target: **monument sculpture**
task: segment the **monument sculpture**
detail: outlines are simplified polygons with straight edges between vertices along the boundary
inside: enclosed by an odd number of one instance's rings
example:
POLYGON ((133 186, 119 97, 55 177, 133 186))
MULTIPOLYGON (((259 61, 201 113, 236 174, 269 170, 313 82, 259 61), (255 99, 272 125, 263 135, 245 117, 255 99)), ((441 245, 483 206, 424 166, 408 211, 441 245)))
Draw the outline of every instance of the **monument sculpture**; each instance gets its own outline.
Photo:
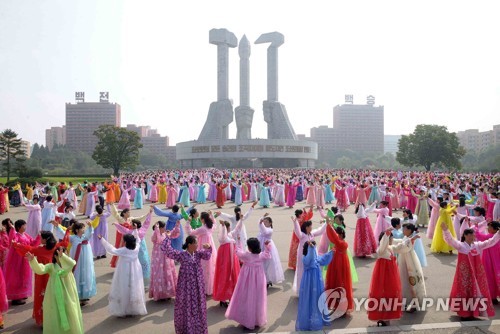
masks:
POLYGON ((209 33, 209 43, 217 45, 217 101, 210 104, 209 111, 207 119, 198 139, 198 140, 209 139, 228 139, 228 125, 233 122, 233 103, 228 96, 229 72, 229 47, 234 48, 238 45, 236 35, 226 29, 212 29, 209 33))
POLYGON ((254 110, 250 106, 250 62, 251 46, 247 38, 244 34, 239 42, 234 34, 226 29, 212 29, 209 33, 209 43, 217 45, 217 101, 211 103, 205 124, 197 140, 179 143, 176 146, 176 158, 183 168, 214 167, 232 168, 249 167, 255 168, 262 167, 313 167, 318 157, 317 143, 305 140, 298 140, 289 119, 284 105, 280 103, 278 96, 278 49, 284 42, 284 36, 278 32, 267 33, 260 36, 255 43, 270 43, 267 52, 267 98, 263 103, 264 119, 267 123, 267 139, 252 139, 251 129, 253 120, 254 110), (237 47, 240 59, 240 104, 234 111, 237 130, 236 140, 228 138, 228 126, 233 122, 233 103, 228 94, 229 75, 229 48, 237 47))
POLYGON ((254 111, 249 105, 250 95, 249 60, 251 49, 250 44, 246 36, 244 34, 241 40, 240 39, 238 50, 240 58, 240 105, 235 110, 235 115, 237 130, 237 139, 251 139, 251 129, 254 111))
POLYGON ((256 40, 255 44, 271 43, 267 50, 267 100, 263 102, 264 119, 268 126, 268 139, 298 139, 289 120, 285 106, 279 102, 278 95, 278 49, 284 42, 284 35, 278 32, 272 32, 270 33, 263 34, 256 40))

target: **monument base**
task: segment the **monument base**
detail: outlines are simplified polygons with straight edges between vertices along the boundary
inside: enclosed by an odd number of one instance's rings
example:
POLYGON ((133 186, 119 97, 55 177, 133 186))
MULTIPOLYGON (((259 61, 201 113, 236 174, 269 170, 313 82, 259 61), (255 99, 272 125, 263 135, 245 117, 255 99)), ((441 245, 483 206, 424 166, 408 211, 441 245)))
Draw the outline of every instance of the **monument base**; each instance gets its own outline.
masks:
POLYGON ((311 168, 315 167, 315 162, 318 158, 318 152, 317 143, 303 140, 277 139, 228 139, 226 140, 209 140, 184 142, 176 144, 176 158, 182 168, 205 168, 209 167, 224 168, 311 168))

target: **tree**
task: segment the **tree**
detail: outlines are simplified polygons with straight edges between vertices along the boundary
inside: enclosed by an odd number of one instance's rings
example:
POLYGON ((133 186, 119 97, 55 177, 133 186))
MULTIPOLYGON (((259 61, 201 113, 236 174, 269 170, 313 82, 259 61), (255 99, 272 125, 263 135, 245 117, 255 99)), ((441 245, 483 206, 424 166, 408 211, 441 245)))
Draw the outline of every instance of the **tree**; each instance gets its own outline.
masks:
POLYGON ((98 143, 92 155, 92 157, 96 162, 98 164, 105 168, 113 168, 113 175, 118 175, 121 168, 122 169, 134 169, 139 163, 139 149, 143 146, 140 142, 140 136, 135 132, 110 125, 102 125, 93 133, 98 139, 98 143))
POLYGON ((397 161, 403 165, 411 167, 416 166, 422 166, 429 172, 432 165, 440 163, 449 168, 454 168, 459 169, 461 166, 460 159, 465 154, 465 150, 459 144, 458 138, 455 133, 450 133, 445 126, 431 125, 417 125, 413 133, 409 135, 403 135, 398 143, 398 151, 396 155, 397 161))
POLYGON ((0 135, 0 159, 5 161, 1 164, 7 173, 7 183, 10 179, 11 173, 15 167, 20 170, 23 169, 23 164, 25 160, 25 151, 21 147, 21 139, 17 138, 18 134, 10 129, 5 129, 0 135), (17 165, 16 167, 14 163, 17 165))

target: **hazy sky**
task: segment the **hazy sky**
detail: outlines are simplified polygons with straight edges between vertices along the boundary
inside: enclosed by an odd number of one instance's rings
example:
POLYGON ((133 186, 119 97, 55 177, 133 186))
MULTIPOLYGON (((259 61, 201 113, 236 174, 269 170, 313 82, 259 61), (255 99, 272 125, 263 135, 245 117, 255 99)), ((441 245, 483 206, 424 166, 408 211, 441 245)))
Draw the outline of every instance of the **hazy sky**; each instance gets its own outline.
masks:
MULTIPOLYGON (((474 128, 488 130, 500 121, 500 1, 290 1, 257 0, 247 1, 107 1, 84 0, 36 1, 0 0, 0 103, 1 129, 11 128, 31 142, 45 143, 45 128, 65 124, 65 102, 74 102, 74 91, 85 91, 87 101, 98 101, 100 91, 109 91, 111 101, 122 105, 122 124, 150 125, 175 143, 197 138, 204 124, 210 103, 216 100, 216 46, 208 44, 208 31, 213 28, 227 28, 239 38, 245 33, 252 43, 251 58, 251 105, 255 111, 252 133, 254 137, 266 138, 266 124, 263 119, 262 102, 266 97, 266 45, 252 44, 263 33, 278 31, 285 35, 285 43, 279 48, 280 100, 286 107, 296 132, 309 135, 311 126, 333 125, 333 106, 344 103, 344 94, 353 94, 355 103, 365 104, 367 95, 376 96, 376 105, 385 105, 385 134, 407 134, 421 123, 445 125, 452 131, 474 128)), ((230 95, 236 108, 239 104, 239 56, 236 48, 230 50, 230 95)), ((234 121, 230 126, 230 137, 237 135, 234 121)))

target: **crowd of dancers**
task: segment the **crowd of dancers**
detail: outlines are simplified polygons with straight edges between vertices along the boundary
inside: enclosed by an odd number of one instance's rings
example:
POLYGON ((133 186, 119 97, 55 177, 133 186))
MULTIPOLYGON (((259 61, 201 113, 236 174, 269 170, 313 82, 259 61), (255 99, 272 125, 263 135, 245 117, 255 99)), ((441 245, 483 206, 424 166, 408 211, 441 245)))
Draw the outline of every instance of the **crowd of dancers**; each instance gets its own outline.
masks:
POLYGON ((267 319, 267 288, 285 281, 279 252, 273 241, 273 220, 266 207, 290 207, 292 232, 288 257, 288 268, 295 271, 293 289, 298 298, 297 330, 320 330, 331 323, 324 316, 324 310, 343 309, 348 316, 354 309, 353 284, 360 280, 352 258, 376 257, 368 297, 373 301, 398 300, 400 307, 368 310, 368 318, 381 326, 401 318, 403 311, 418 312, 427 293, 423 269, 428 265, 419 229, 426 229, 426 236, 432 240, 431 253, 458 254, 457 267, 450 294, 450 298, 483 298, 486 307, 467 308, 455 303, 451 309, 464 319, 493 316, 500 290, 500 234, 499 175, 384 171, 266 169, 238 170, 198 170, 155 171, 114 176, 107 182, 74 184, 57 183, 26 185, 24 192, 19 184, 10 189, 0 184, 0 214, 5 214, 0 232, 0 319, 10 305, 22 305, 33 295, 33 319, 47 333, 83 333, 82 308, 97 294, 94 262, 112 256, 110 264, 115 270, 109 293, 109 313, 121 317, 146 314, 146 295, 156 301, 175 298, 174 321, 176 333, 208 333, 205 298, 209 296, 226 309, 225 316, 249 329, 265 326, 267 319), (352 253, 346 239, 346 224, 342 214, 352 205, 357 218, 352 253), (324 292, 342 288, 346 295, 339 306, 324 298, 324 292), (8 216, 10 206, 21 206, 28 210, 27 219, 12 221, 8 216), (257 237, 248 237, 245 226, 248 220, 258 221, 259 231, 257 237), (148 214, 133 218, 131 209, 142 209, 146 205, 150 205, 148 214), (212 201, 216 208, 201 212, 195 206, 212 201), (146 243, 146 233, 153 226, 151 256, 146 243), (231 215, 220 211, 229 201, 235 204, 231 215), (109 231, 116 233, 115 244, 107 242, 109 231), (261 217, 252 218, 256 207, 263 208, 261 217), (240 206, 246 201, 252 204, 244 214, 240 206), (377 214, 373 229, 369 214, 377 214), (401 211, 402 218, 393 217, 395 211, 401 211), (324 308, 318 307, 318 300, 324 301, 324 308), (218 249, 214 241, 214 231, 218 240, 218 249))

